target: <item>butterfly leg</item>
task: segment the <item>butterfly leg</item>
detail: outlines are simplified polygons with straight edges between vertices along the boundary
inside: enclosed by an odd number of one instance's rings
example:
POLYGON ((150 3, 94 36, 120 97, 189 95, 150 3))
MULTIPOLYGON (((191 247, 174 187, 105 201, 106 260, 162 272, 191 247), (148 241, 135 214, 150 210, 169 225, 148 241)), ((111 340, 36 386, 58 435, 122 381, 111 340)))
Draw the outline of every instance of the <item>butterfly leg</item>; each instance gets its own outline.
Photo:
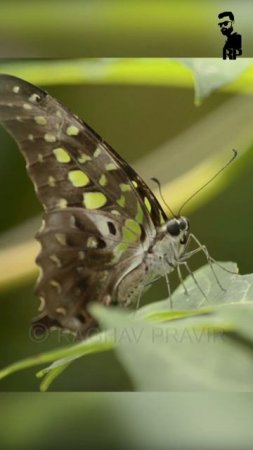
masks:
POLYGON ((189 238, 188 242, 190 242, 190 240, 193 240, 198 246, 199 247, 195 249, 184 254, 184 255, 181 261, 182 261, 189 258, 197 253, 202 251, 206 257, 208 263, 216 281, 221 290, 225 292, 226 290, 221 284, 217 276, 213 267, 214 263, 221 267, 210 255, 208 251, 206 246, 200 243, 200 242, 192 232, 189 236, 189 238))
POLYGON ((184 279, 183 279, 180 267, 180 265, 177 265, 177 272, 180 283, 183 287, 185 295, 187 295, 188 297, 189 294, 184 282, 184 279))
POLYGON ((196 242, 199 247, 202 247, 203 252, 205 248, 205 254, 207 258, 211 262, 214 264, 215 264, 223 270, 228 273, 234 274, 238 275, 238 273, 233 271, 231 271, 224 267, 215 260, 209 253, 205 245, 202 245, 199 240, 198 240, 194 234, 190 234, 190 237, 196 242))
POLYGON ((140 305, 140 303, 143 291, 140 291, 138 295, 137 301, 136 304, 136 309, 139 309, 140 305))
POLYGON ((164 275, 167 287, 169 299, 170 305, 170 309, 173 309, 172 295, 171 292, 170 284, 168 274, 165 266, 163 263, 164 269, 164 275))
POLYGON ((184 265, 189 274, 192 278, 194 282, 202 294, 206 301, 208 301, 207 297, 205 293, 199 284, 194 274, 191 270, 187 262, 185 261, 179 261, 179 262, 180 265, 184 265))

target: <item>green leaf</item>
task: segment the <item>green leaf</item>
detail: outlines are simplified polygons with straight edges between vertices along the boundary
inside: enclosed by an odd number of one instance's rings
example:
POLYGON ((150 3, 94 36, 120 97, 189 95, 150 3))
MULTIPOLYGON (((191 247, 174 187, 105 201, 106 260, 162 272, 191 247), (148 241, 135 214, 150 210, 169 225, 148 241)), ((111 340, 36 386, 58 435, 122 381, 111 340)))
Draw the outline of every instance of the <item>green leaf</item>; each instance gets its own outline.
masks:
POLYGON ((253 345, 253 326, 252 328, 253 320, 253 304, 252 300, 253 294, 251 297, 251 301, 243 302, 238 308, 238 304, 233 304, 223 305, 220 309, 219 314, 224 320, 228 320, 240 334, 244 339, 249 340, 253 345))
POLYGON ((121 363, 127 371, 135 385, 136 390, 145 391, 212 390, 237 391, 235 390, 249 391, 253 390, 253 380, 252 376, 253 364, 253 347, 246 345, 238 339, 233 339, 226 331, 230 325, 228 321, 218 316, 218 326, 216 314, 209 317, 206 326, 199 327, 198 318, 193 321, 172 321, 161 324, 152 324, 140 319, 134 321, 125 313, 118 311, 110 311, 97 305, 91 311, 106 329, 112 329, 117 342, 116 353, 121 363))
POLYGON ((15 75, 28 80, 32 83, 46 85, 59 84, 106 84, 164 86, 174 86, 190 88, 195 84, 195 101, 197 105, 216 89, 225 88, 230 91, 243 92, 252 92, 252 74, 253 60, 250 58, 233 61, 224 61, 220 58, 126 58, 99 58, 93 59, 80 58, 68 60, 22 60, 0 62, 0 72, 15 75), (231 82, 238 80, 235 85, 231 82))
POLYGON ((86 354, 109 350, 114 347, 114 342, 105 337, 103 333, 100 333, 86 340, 76 344, 56 349, 27 358, 12 364, 1 370, 0 371, 0 380, 8 376, 13 373, 29 368, 44 364, 51 362, 55 362, 48 370, 46 369, 37 373, 37 376, 40 377, 47 373, 49 370, 57 368, 63 365, 67 365, 74 360, 86 354))
MULTIPOLYGON (((58 366, 53 368, 44 376, 43 380, 40 385, 40 391, 43 392, 47 391, 54 380, 68 367, 70 363, 65 363, 67 364, 58 365, 58 366)), ((35 375, 39 376, 39 372, 35 375)))
POLYGON ((195 103, 200 104, 202 100, 215 90, 230 83, 240 76, 246 69, 252 65, 252 59, 238 59, 235 61, 225 60, 214 58, 196 58, 186 59, 187 58, 181 60, 186 66, 191 68, 193 72, 195 80, 195 103))
POLYGON ((208 297, 208 303, 190 275, 185 281, 185 285, 190 295, 186 297, 181 284, 173 294, 173 303, 178 309, 171 312, 169 299, 142 308, 135 315, 135 319, 119 311, 109 311, 94 305, 92 311, 105 329, 113 330, 117 344, 116 351, 119 359, 134 381, 137 390, 253 390, 253 382, 251 374, 253 367, 253 334, 252 330, 253 312, 253 275, 237 275, 237 265, 232 263, 219 263, 223 266, 214 265, 215 271, 219 281, 226 289, 224 293, 217 284, 209 265, 204 266, 194 273, 195 278, 208 297), (150 321, 157 320, 156 324, 150 321), (149 323, 144 320, 149 318, 149 323))
MULTIPOLYGON (((182 285, 179 285, 177 289, 173 292, 172 297, 173 310, 172 314, 176 314, 178 310, 182 313, 187 314, 183 311, 198 309, 197 314, 201 313, 202 309, 198 308, 207 308, 225 303, 253 301, 253 274, 243 275, 239 275, 236 263, 228 263, 220 262, 213 264, 213 268, 218 279, 222 287, 226 289, 224 293, 217 283, 211 269, 210 265, 206 265, 194 272, 194 276, 199 285, 196 284, 191 276, 188 276, 185 281, 185 286, 188 292, 186 296, 182 285), (205 299, 198 286, 201 287, 208 299, 205 299)), ((138 313, 141 316, 151 315, 163 311, 169 312, 170 307, 170 300, 168 299, 146 306, 140 309, 138 313)))

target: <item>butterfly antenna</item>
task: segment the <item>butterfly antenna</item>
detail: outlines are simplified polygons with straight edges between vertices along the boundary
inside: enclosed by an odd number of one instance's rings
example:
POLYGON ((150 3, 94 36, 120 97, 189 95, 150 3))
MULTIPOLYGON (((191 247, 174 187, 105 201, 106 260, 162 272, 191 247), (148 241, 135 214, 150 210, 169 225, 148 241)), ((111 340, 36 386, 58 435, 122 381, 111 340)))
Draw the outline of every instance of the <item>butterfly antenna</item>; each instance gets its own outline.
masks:
POLYGON ((155 177, 151 177, 151 180, 155 182, 158 186, 159 193, 161 198, 168 209, 174 218, 175 217, 176 217, 174 213, 167 203, 166 202, 163 196, 161 189, 161 185, 160 181, 156 178, 155 177))
POLYGON ((201 191, 207 186, 217 177, 230 165, 237 156, 238 154, 237 150, 233 149, 232 148, 233 154, 233 155, 227 163, 215 174, 203 185, 197 190, 183 203, 178 212, 178 216, 180 216, 180 214, 184 207, 201 191))

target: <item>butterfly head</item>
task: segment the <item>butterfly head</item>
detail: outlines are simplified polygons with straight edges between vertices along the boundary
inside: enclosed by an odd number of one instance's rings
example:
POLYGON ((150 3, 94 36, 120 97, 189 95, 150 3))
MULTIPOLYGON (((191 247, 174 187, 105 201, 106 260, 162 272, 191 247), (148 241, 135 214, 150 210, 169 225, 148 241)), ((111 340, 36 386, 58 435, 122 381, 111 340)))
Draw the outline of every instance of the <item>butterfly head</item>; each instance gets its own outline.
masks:
POLYGON ((168 263, 170 269, 175 266, 182 255, 184 254, 189 237, 189 223, 188 219, 183 216, 179 216, 167 220, 160 229, 157 235, 157 239, 156 243, 153 248, 153 252, 158 259, 168 263))
POLYGON ((166 230, 168 234, 178 242, 183 245, 185 245, 188 239, 189 233, 189 222, 187 218, 183 216, 180 216, 180 217, 169 219, 167 223, 166 224, 166 230))

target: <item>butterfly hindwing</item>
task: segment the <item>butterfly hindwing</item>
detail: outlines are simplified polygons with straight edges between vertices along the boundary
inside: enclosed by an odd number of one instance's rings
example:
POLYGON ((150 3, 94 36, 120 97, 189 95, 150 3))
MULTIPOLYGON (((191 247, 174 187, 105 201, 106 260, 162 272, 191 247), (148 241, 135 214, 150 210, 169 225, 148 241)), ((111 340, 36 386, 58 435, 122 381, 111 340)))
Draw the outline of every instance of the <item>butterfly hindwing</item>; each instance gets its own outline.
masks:
POLYGON ((43 312, 55 320, 62 326, 74 331, 90 323, 91 318, 87 311, 87 304, 95 300, 108 304, 113 303, 111 293, 117 280, 117 270, 112 270, 112 261, 114 253, 115 241, 121 241, 121 231, 120 222, 116 223, 114 217, 102 212, 95 212, 83 214, 82 210, 78 208, 67 208, 63 210, 57 210, 45 215, 41 229, 37 234, 37 238, 41 244, 42 250, 37 258, 37 262, 41 269, 41 275, 38 281, 36 291, 43 304, 43 312))

